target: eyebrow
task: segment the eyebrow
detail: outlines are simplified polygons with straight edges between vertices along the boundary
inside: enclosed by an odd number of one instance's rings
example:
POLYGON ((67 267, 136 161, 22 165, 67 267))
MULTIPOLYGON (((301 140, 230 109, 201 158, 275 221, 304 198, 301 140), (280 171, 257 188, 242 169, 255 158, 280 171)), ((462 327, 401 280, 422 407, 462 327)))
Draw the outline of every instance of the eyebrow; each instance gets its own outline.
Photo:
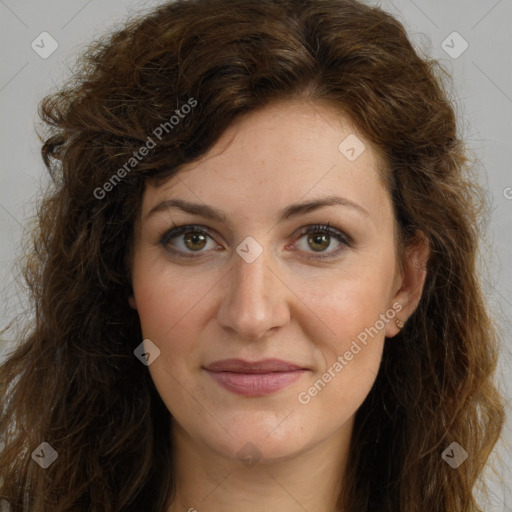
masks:
MULTIPOLYGON (((231 223, 223 212, 217 209, 204 204, 194 203, 188 202, 181 199, 169 199, 161 202, 154 206, 146 215, 144 221, 158 212, 166 211, 173 208, 181 210, 185 212, 221 222, 231 227, 231 223)), ((360 205, 352 201, 342 197, 336 196, 328 196, 313 201, 298 203, 290 205, 281 211, 279 217, 279 222, 322 208, 335 205, 338 205, 350 208, 363 214, 369 216, 368 211, 360 205)))

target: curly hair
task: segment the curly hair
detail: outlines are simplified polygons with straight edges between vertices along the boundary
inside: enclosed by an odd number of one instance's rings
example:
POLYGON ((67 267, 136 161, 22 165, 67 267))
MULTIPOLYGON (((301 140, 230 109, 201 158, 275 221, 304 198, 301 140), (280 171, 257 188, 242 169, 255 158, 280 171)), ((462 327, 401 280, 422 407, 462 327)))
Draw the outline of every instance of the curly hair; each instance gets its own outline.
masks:
POLYGON ((70 81, 41 101, 39 114, 47 130, 42 138, 42 157, 52 179, 38 208, 38 222, 23 269, 36 315, 0 369, 0 394, 6 398, 0 409, 0 498, 7 500, 13 512, 164 511, 175 492, 170 435, 171 416, 157 392, 146 367, 132 353, 142 339, 139 317, 129 304, 134 227, 146 184, 174 176, 182 165, 202 157, 238 117, 280 100, 295 99, 324 104, 347 115, 387 162, 386 177, 395 211, 401 258, 420 230, 431 245, 424 290, 418 307, 394 342, 386 344, 375 384, 356 414, 345 488, 350 511, 456 512, 481 511, 472 492, 500 435, 504 419, 503 400, 493 382, 500 339, 481 290, 477 258, 481 229, 478 222, 484 210, 483 194, 472 175, 467 149, 458 135, 456 117, 444 82, 447 74, 437 61, 418 55, 400 22, 388 13, 354 0, 180 0, 166 3, 94 41, 82 52, 70 81), (58 462, 43 470, 34 463, 30 454, 45 440, 58 452, 58 462), (442 460, 441 452, 455 440, 471 455, 456 471, 442 460), (186 105, 193 110, 176 124, 169 120, 186 105), (147 152, 139 151, 159 126, 158 139, 147 152))

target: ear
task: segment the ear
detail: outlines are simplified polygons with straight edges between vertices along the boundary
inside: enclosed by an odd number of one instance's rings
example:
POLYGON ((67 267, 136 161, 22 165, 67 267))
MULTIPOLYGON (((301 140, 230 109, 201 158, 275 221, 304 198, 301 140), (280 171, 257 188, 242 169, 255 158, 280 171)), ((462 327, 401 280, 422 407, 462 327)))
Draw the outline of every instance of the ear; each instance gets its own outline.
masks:
MULTIPOLYGON (((414 240, 405 248, 405 259, 403 271, 396 276, 394 286, 395 292, 390 304, 396 304, 393 308, 397 313, 395 318, 405 323, 413 313, 420 301, 427 273, 426 272, 427 264, 430 254, 430 248, 428 240, 422 231, 418 231, 414 240)), ((396 335, 400 330, 396 324, 395 320, 387 324, 385 334, 386 337, 390 338, 396 335)))

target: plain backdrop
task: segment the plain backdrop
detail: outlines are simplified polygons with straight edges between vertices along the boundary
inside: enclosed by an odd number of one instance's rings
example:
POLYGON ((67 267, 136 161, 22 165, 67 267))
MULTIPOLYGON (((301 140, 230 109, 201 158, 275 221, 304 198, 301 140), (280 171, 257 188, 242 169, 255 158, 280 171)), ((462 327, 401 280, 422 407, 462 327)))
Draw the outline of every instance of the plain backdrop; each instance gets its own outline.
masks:
MULTIPOLYGON (((390 12, 402 21, 415 45, 424 54, 439 59, 453 77, 452 96, 459 120, 460 134, 467 142, 477 162, 481 182, 487 191, 492 210, 487 226, 488 249, 481 261, 488 270, 484 283, 489 302, 504 339, 499 369, 498 382, 506 397, 509 418, 503 439, 495 451, 504 458, 500 467, 501 481, 492 481, 492 500, 484 509, 493 512, 512 511, 512 456, 510 448, 512 441, 510 416, 512 393, 512 337, 510 333, 512 322, 512 175, 510 168, 512 161, 512 4, 512 0, 367 0, 390 12)), ((16 285, 16 261, 41 185, 48 181, 40 155, 40 145, 34 129, 39 101, 66 78, 79 51, 96 36, 118 27, 127 17, 149 9, 163 2, 154 0, 45 0, 0 0, 0 50, 1 54, 0 83, 1 126, 0 225, 0 330, 24 310, 27 301, 23 289, 16 285)), ((1 336, 0 345, 0 360, 12 349, 14 341, 1 336)))

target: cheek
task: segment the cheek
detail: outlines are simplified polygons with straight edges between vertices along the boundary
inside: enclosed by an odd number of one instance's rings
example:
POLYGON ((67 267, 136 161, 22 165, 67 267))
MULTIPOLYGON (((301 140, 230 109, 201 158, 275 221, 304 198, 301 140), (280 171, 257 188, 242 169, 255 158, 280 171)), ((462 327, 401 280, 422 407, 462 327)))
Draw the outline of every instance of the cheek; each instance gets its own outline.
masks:
POLYGON ((201 277, 191 275, 190 270, 181 271, 174 266, 162 261, 161 255, 153 261, 149 255, 142 255, 139 259, 135 261, 132 279, 139 318, 144 336, 154 340, 157 344, 175 338, 174 333, 179 330, 197 326, 198 319, 191 320, 207 294, 214 284, 214 280, 207 273, 203 273, 201 277))
MULTIPOLYGON (((305 288, 298 290, 305 303, 315 315, 308 314, 311 321, 302 325, 310 340, 314 340, 316 366, 308 387, 304 387, 301 403, 316 402, 311 404, 321 414, 322 408, 332 409, 334 403, 341 416, 348 417, 355 412, 364 400, 375 380, 380 366, 385 338, 385 329, 387 324, 394 321, 395 311, 391 306, 390 302, 394 263, 392 258, 383 259, 377 263, 359 266, 357 271, 333 273, 324 283, 324 292, 309 293, 305 288)), ((330 418, 335 421, 335 414, 330 418)))
POLYGON ((135 264, 132 281, 143 337, 151 340, 160 350, 160 356, 148 368, 159 393, 169 409, 174 409, 175 404, 188 398, 183 389, 191 389, 191 379, 195 379, 201 359, 200 344, 201 334, 205 329, 211 312, 208 308, 210 303, 208 294, 214 290, 220 277, 207 272, 192 275, 190 271, 178 271, 170 265, 158 263, 153 265, 145 264, 141 260, 135 264))
MULTIPOLYGON (((394 317, 390 302, 394 260, 373 265, 361 266, 345 271, 336 271, 321 279, 316 279, 314 289, 310 288, 311 281, 304 280, 295 282, 294 291, 301 299, 304 306, 301 318, 309 318, 308 324, 303 326, 307 329, 311 339, 315 341, 319 348, 332 360, 350 349, 352 341, 357 339, 362 343, 367 342, 366 348, 371 348, 370 341, 383 339, 386 324, 394 317)), ((359 359, 365 359, 362 350, 359 359)))
POLYGON ((315 336, 317 351, 322 353, 320 369, 325 372, 337 362, 342 362, 344 374, 350 374, 352 379, 357 380, 362 376, 361 369, 367 369, 371 373, 375 373, 379 365, 383 346, 385 327, 392 317, 390 313, 386 318, 386 302, 384 296, 376 296, 375 288, 370 289, 359 285, 350 286, 346 285, 317 301, 316 305, 325 326, 323 336, 315 336))
MULTIPOLYGON (((158 273, 151 275, 148 271, 142 280, 134 283, 138 311, 143 337, 148 338, 160 348, 160 355, 148 368, 153 382, 160 396, 168 409, 178 421, 184 421, 191 412, 191 407, 195 402, 190 400, 190 393, 198 394, 194 384, 197 368, 193 368, 193 363, 199 360, 199 351, 198 340, 200 340, 202 309, 203 304, 201 300, 205 293, 204 289, 200 290, 195 285, 195 280, 178 279, 174 276, 158 273)), ((196 414, 200 415, 202 410, 196 410, 196 414)))
POLYGON ((384 301, 367 294, 368 289, 353 287, 344 288, 318 303, 323 305, 326 320, 334 333, 323 329, 324 336, 316 334, 315 359, 318 363, 308 382, 304 383, 295 398, 298 407, 308 419, 317 418, 319 423, 316 428, 319 433, 334 431, 349 420, 361 406, 374 384, 381 362, 384 343, 384 330, 379 330, 380 324, 376 325, 380 314, 385 312, 384 301))

